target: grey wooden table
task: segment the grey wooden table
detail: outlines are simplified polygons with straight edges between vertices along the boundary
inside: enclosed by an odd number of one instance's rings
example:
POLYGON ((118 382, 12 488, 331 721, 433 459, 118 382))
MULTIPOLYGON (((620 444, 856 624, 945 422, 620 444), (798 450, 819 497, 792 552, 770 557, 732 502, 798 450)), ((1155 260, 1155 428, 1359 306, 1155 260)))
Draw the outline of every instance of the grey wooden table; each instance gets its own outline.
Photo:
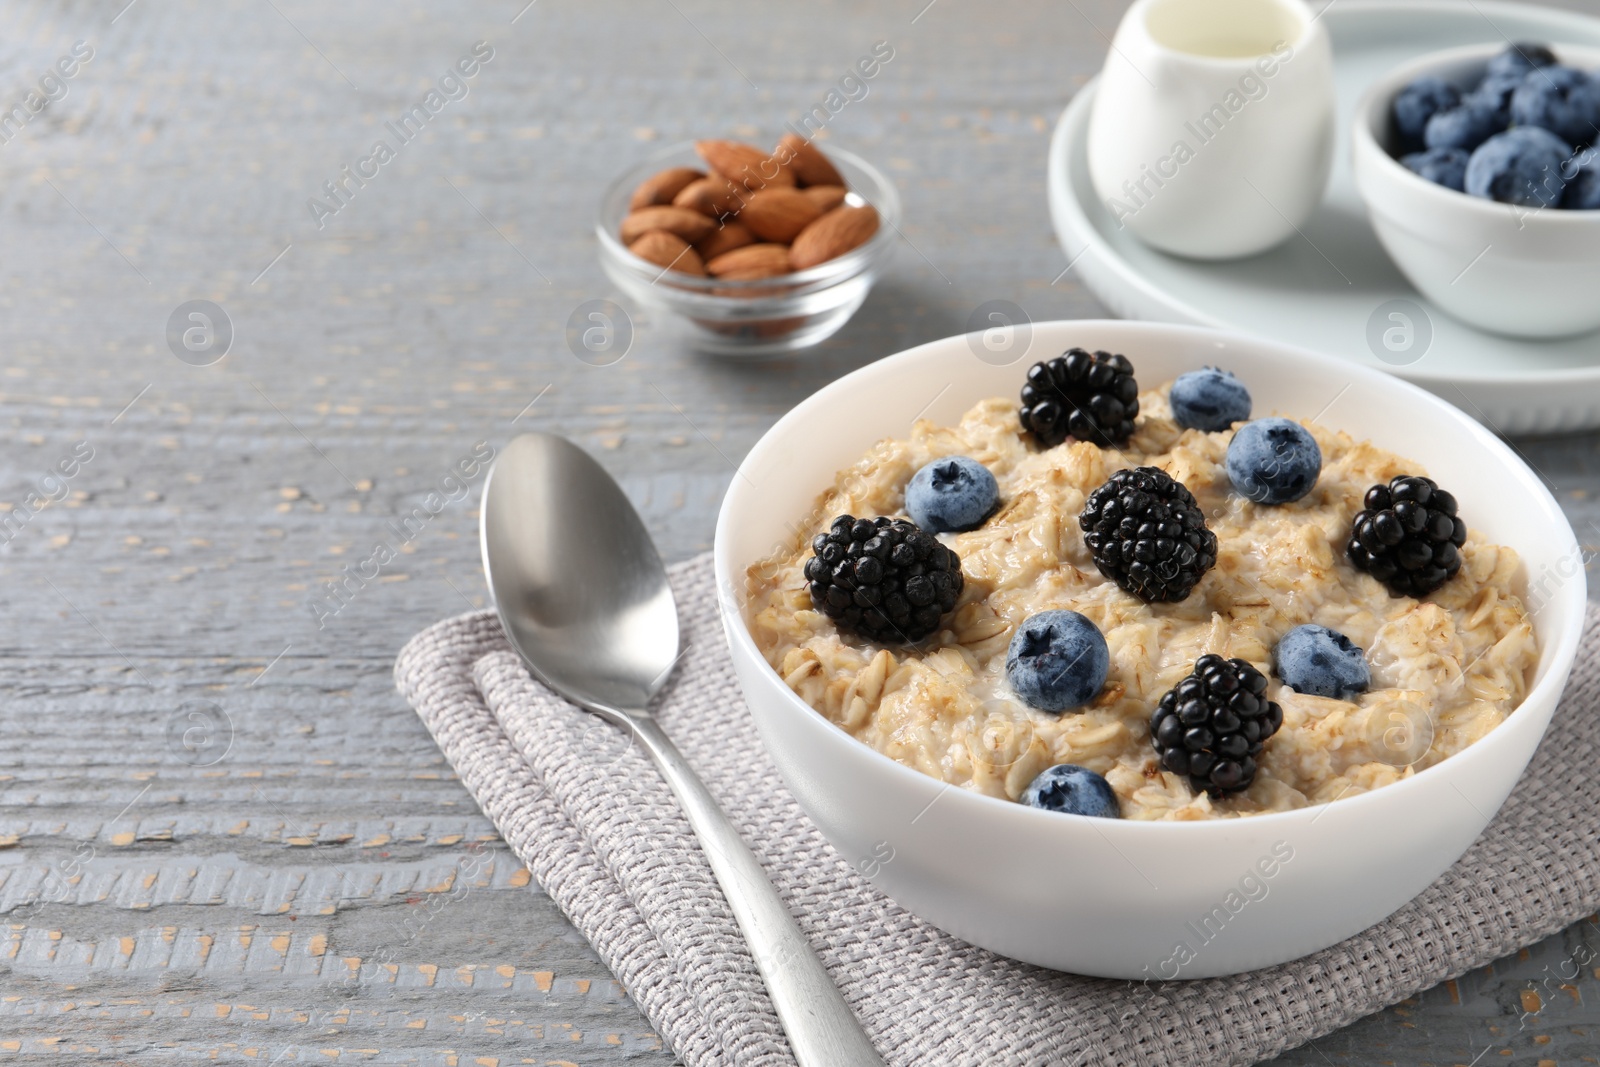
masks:
MULTIPOLYGON (((670 1054, 575 931, 510 857, 390 684, 390 663, 401 642, 433 619, 483 604, 475 541, 475 491, 448 480, 459 459, 528 425, 572 434, 620 477, 671 559, 705 550, 732 464, 791 403, 839 374, 902 347, 958 331, 983 300, 1013 299, 1037 319, 1102 314, 1064 266, 1046 218, 1042 162, 1051 122, 1100 61, 1123 0, 985 6, 967 0, 718 6, 695 0, 323 4, 304 0, 3 0, 0 114, 0 399, 4 628, 0 632, 0 1057, 43 1062, 671 1063, 670 1054), (697 357, 672 324, 636 311, 633 351, 610 368, 581 363, 563 341, 566 318, 583 301, 615 295, 597 268, 589 220, 601 183, 654 145, 711 134, 770 140, 881 39, 895 58, 829 129, 888 168, 906 199, 905 242, 864 309, 837 337, 802 358, 750 366, 697 357), (372 171, 371 144, 481 41, 493 54, 442 99, 425 128, 359 185, 341 167, 372 171), (445 503, 376 577, 351 580, 394 519, 440 491, 445 503), (180 341, 195 299, 222 307, 216 334, 180 341), (330 581, 352 591, 328 609, 330 581)), ((1281 1058, 1278 1064, 1593 1063, 1600 1044, 1600 980, 1587 972, 1542 1002, 1529 988, 1599 934, 1594 921, 1281 1058)), ((1519 442, 1584 530, 1600 517, 1600 435, 1519 442)))

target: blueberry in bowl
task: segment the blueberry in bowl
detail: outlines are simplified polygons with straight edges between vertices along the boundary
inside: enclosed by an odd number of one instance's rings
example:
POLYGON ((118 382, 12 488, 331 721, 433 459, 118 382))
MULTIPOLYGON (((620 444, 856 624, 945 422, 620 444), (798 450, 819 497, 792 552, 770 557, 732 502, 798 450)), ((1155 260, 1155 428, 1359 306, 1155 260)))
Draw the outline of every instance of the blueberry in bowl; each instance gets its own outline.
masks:
POLYGON ((1438 77, 1426 76, 1417 79, 1406 86, 1396 96, 1392 105, 1393 121, 1401 142, 1409 148, 1419 150, 1425 146, 1425 129, 1436 114, 1458 107, 1463 95, 1455 86, 1438 77))
POLYGON ((1510 118, 1517 127, 1543 128, 1571 145, 1588 145, 1600 137, 1600 80, 1590 73, 1566 66, 1550 65, 1529 73, 1511 95, 1510 118))
POLYGON ((1498 202, 1526 207, 1553 207, 1560 205, 1567 180, 1566 162, 1574 155, 1571 146, 1547 130, 1533 126, 1519 126, 1488 139, 1471 155, 1465 171, 1464 186, 1467 194, 1498 202))
POLYGON ((1513 44, 1489 58, 1480 71, 1457 73, 1452 80, 1431 72, 1417 76, 1395 93, 1388 110, 1389 138, 1393 156, 1414 173, 1433 183, 1473 196, 1523 206, 1562 207, 1563 163, 1571 159, 1575 150, 1600 138, 1600 76, 1561 63, 1547 46, 1524 42, 1513 44), (1449 149, 1470 154, 1465 174, 1457 167, 1458 159, 1449 149))
POLYGON ((1027 617, 1011 640, 1005 662, 1006 677, 1013 691, 1029 706, 1042 711, 1059 713, 1088 704, 1102 689, 1109 671, 1110 657, 1107 642, 1098 627, 1084 615, 1068 610, 1049 610, 1027 617))
POLYGON ((1120 818, 1120 808, 1115 793, 1104 777, 1093 771, 1072 764, 1059 764, 1046 769, 1028 785, 1019 798, 1021 804, 1042 810, 1100 818, 1120 818))
POLYGON ((1251 412, 1251 398, 1248 389, 1229 371, 1208 367, 1201 370, 1185 373, 1174 380, 1169 393, 1169 400, 1175 421, 1183 428, 1212 432, 1229 429, 1234 423, 1248 420, 1251 412))
POLYGON ((1495 112, 1498 129, 1505 129, 1511 124, 1510 109, 1512 97, 1515 91, 1522 83, 1527 74, 1498 74, 1490 73, 1484 77, 1483 81, 1463 98, 1480 102, 1495 112))
POLYGON ((1508 46, 1483 65, 1482 74, 1460 75, 1452 82, 1435 74, 1423 74, 1398 91, 1389 107, 1390 144, 1405 169, 1447 189, 1512 205, 1559 209, 1574 150, 1600 138, 1600 76, 1559 63, 1547 46, 1524 42, 1508 46), (1465 169, 1455 151, 1469 154, 1465 169))
POLYGON ((1438 112, 1428 121, 1423 138, 1425 147, 1430 150, 1455 149, 1470 152, 1507 126, 1507 117, 1490 102, 1470 96, 1455 108, 1438 112))
POLYGON ((925 530, 935 533, 968 531, 980 526, 999 504, 999 492, 995 477, 984 465, 966 456, 956 455, 935 460, 920 468, 908 484, 905 495, 906 511, 913 521, 925 530))
POLYGON ((1228 447, 1226 458, 1226 470, 1235 490, 1257 504, 1278 505, 1292 502, 1306 496, 1316 484, 1322 465, 1321 451, 1314 438, 1303 426, 1286 418, 1272 417, 1248 423, 1236 432, 1228 447))
POLYGON ((1370 687, 1371 677, 1363 650, 1343 633, 1315 624, 1304 624, 1291 630, 1280 639, 1273 650, 1274 668, 1280 678, 1299 693, 1347 701, 1354 699, 1370 687))
POLYGON ((1486 66, 1486 74, 1491 77, 1515 76, 1519 79, 1536 69, 1555 65, 1558 61, 1554 52, 1546 45, 1533 42, 1514 42, 1489 60, 1486 66))
POLYGON ((1401 158, 1401 163, 1408 169, 1429 181, 1458 192, 1464 192, 1466 171, 1470 156, 1467 152, 1458 148, 1436 148, 1408 154, 1401 158))
POLYGON ((1575 166, 1574 151, 1600 138, 1600 75, 1562 64, 1548 46, 1526 42, 1512 44, 1488 59, 1481 69, 1468 68, 1449 77, 1427 72, 1414 77, 1395 92, 1388 108, 1388 140, 1393 158, 1425 180, 1468 195, 1520 206, 1564 208, 1563 189, 1575 166), (1465 168, 1458 153, 1467 153, 1465 168))

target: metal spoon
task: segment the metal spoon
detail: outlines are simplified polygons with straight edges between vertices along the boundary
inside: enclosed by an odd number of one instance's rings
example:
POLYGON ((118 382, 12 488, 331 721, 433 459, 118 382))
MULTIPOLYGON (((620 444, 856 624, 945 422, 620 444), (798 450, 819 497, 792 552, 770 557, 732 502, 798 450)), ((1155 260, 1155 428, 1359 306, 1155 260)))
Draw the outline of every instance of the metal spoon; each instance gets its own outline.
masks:
POLYGON ((503 628, 536 677, 575 704, 632 733, 657 764, 678 800, 742 929, 800 1067, 883 1067, 880 1057, 735 827, 647 709, 680 656, 678 617, 665 569, 644 525, 619 486, 595 460, 571 442, 554 435, 531 433, 514 438, 496 460, 484 488, 480 531, 484 570, 503 628))

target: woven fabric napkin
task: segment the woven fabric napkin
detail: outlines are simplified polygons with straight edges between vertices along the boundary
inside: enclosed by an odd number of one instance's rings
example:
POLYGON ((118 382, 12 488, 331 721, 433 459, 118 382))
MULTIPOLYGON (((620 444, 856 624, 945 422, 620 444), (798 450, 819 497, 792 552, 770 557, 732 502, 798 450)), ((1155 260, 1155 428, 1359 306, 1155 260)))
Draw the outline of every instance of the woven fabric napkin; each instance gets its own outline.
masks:
MULTIPOLYGON (((1473 848, 1428 890, 1388 920, 1330 949, 1276 968, 1228 978, 1144 984, 1082 978, 1024 965, 960 942, 898 907, 833 850, 791 797, 758 739, 735 680, 718 619, 710 559, 704 555, 672 569, 687 647, 656 714, 737 824, 891 1067, 1025 1064, 1216 1065, 1258 1062, 1535 941, 1600 908, 1600 808, 1597 617, 1592 611, 1575 673, 1543 745, 1507 805, 1473 848)), ((689 1067, 794 1065, 783 1034, 739 930, 666 784, 626 736, 561 700, 531 678, 488 611, 441 621, 409 641, 395 664, 397 682, 487 816, 689 1067)))

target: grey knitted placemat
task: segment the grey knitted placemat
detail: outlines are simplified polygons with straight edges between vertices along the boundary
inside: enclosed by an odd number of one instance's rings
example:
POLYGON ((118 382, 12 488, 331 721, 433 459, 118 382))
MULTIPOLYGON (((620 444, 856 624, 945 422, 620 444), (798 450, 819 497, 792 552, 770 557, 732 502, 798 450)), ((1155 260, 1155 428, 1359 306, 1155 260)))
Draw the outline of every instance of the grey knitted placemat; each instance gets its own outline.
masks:
MULTIPOLYGON (((1503 811, 1461 861, 1394 917, 1333 948, 1283 966, 1226 979, 1143 984, 1080 978, 1020 964, 958 941, 897 907, 830 847, 784 787, 746 712, 723 642, 709 556, 672 568, 687 649, 657 709, 660 719, 734 819, 890 1065, 1132 1064, 1171 1067, 1252 1064, 1540 939, 1600 907, 1600 720, 1597 716, 1596 616, 1592 611, 1576 670, 1544 744, 1503 811)), ((794 1064, 742 937, 666 785, 626 736, 564 702, 532 680, 488 611, 441 621, 409 641, 395 664, 396 680, 470 791, 541 885, 586 936, 655 1026, 689 1067, 794 1064)))

